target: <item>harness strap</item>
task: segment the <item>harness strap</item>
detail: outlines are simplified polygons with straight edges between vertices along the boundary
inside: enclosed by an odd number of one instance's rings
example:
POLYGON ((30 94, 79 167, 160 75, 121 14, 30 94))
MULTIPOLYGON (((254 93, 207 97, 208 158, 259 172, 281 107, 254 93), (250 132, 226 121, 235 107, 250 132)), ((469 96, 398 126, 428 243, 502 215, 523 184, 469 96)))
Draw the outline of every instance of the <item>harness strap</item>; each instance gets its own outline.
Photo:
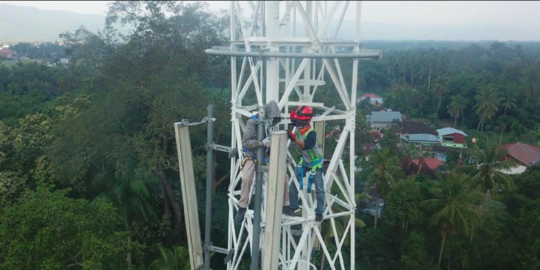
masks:
MULTIPOLYGON (((313 162, 309 163, 304 162, 303 157, 300 158, 300 160, 299 164, 303 164, 307 167, 311 167, 311 170, 314 172, 318 169, 322 168, 323 159, 322 156, 315 156, 315 155, 312 149, 307 149, 308 152, 312 161, 313 162)), ((297 131, 297 136, 301 138, 303 141, 313 130, 314 132, 313 127, 309 127, 311 128, 307 131, 305 135, 302 135, 298 129, 297 131)))

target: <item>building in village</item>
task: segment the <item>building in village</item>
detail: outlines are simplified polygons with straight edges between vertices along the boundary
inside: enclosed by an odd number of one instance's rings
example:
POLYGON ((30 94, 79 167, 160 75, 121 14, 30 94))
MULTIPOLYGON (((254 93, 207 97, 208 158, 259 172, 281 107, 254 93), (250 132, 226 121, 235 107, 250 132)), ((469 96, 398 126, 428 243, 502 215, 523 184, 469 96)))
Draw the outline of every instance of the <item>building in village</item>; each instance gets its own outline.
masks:
POLYGON ((443 162, 446 162, 447 160, 447 154, 449 150, 449 148, 439 145, 434 145, 431 150, 432 150, 432 157, 436 158, 443 162))
POLYGON ((2 47, 1 49, 0 47, 0 58, 10 59, 14 59, 16 55, 16 52, 7 48, 2 47))
POLYGON ((360 103, 362 100, 369 99, 371 104, 375 106, 379 106, 382 105, 383 101, 383 98, 375 94, 369 93, 361 95, 357 99, 357 103, 360 103))
POLYGON ((425 146, 432 146, 440 144, 440 142, 439 137, 432 134, 403 134, 399 136, 402 144, 406 143, 409 144, 413 144, 425 146))
POLYGON ((384 111, 374 111, 370 113, 372 114, 366 115, 366 119, 367 121, 370 125, 372 129, 380 130, 383 129, 390 127, 392 124, 397 123, 401 123, 402 121, 402 116, 400 112, 384 111))
POLYGON ((428 126, 424 123, 419 121, 411 121, 403 119, 403 121, 400 126, 399 130, 400 134, 427 134, 438 135, 436 131, 428 126))
POLYGON ((422 153, 427 156, 431 156, 432 158, 436 158, 443 162, 447 162, 447 154, 450 149, 461 149, 466 148, 466 140, 467 134, 460 130, 453 128, 442 128, 437 130, 433 130, 424 123, 411 121, 403 121, 399 129, 400 137, 400 142, 403 144, 412 144, 420 148, 422 153))
POLYGON ((506 160, 510 159, 514 160, 518 165, 508 170, 501 170, 503 173, 512 175, 524 173, 528 167, 534 166, 538 166, 540 163, 540 147, 535 146, 526 144, 520 142, 516 142, 500 146, 505 149, 509 152, 505 158, 506 160))
POLYGON ((367 161, 369 156, 373 150, 378 150, 382 148, 377 144, 373 143, 365 143, 361 145, 360 153, 367 161))
POLYGON ((421 157, 418 159, 413 159, 407 158, 400 163, 401 167, 405 176, 408 176, 416 174, 422 174, 432 178, 436 178, 436 172, 439 172, 439 169, 443 162, 436 158, 427 158, 421 157))
POLYGON ((437 133, 440 141, 440 145, 442 146, 456 148, 466 148, 466 138, 468 135, 464 132, 460 130, 453 128, 447 127, 445 128, 437 129, 437 133))
POLYGON ((372 130, 370 133, 370 134, 372 137, 375 143, 377 143, 382 137, 382 133, 376 130, 372 130))

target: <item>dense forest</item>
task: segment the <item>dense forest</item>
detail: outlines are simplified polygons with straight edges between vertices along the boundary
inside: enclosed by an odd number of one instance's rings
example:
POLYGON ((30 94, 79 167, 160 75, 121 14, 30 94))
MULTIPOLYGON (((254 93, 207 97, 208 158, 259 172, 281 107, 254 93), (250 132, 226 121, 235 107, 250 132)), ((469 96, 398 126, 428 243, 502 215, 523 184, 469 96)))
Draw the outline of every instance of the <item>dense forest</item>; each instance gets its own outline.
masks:
MULTIPOLYGON (((0 269, 189 269, 173 124, 181 119, 200 120, 208 103, 216 105, 215 143, 227 144, 229 140, 229 59, 205 56, 204 49, 228 42, 228 15, 210 13, 203 5, 178 2, 115 2, 110 5, 105 28, 95 34, 84 28, 62 34, 64 53, 71 59, 68 67, 48 67, 39 63, 18 64, 9 68, 0 65, 0 269), (114 24, 134 29, 128 34, 119 34, 114 24)), ((359 93, 377 93, 385 98, 384 106, 435 127, 457 126, 479 141, 463 155, 482 161, 481 166, 457 165, 457 159, 449 159, 449 172, 432 178, 420 174, 405 177, 398 164, 402 159, 418 155, 410 149, 398 147, 398 138, 390 129, 380 141, 383 150, 372 152, 370 159, 359 164, 364 169, 357 174, 358 217, 365 223, 356 228, 358 269, 540 269, 540 168, 532 167, 522 174, 512 177, 500 173, 496 169, 511 166, 511 162, 501 160, 505 153, 497 145, 517 141, 538 145, 540 140, 540 43, 474 43, 452 48, 438 44, 417 48, 409 43, 366 42, 368 48, 383 49, 383 59, 376 61, 361 61, 359 71, 359 93), (371 198, 367 187, 375 187, 386 202, 379 221, 363 212, 371 198)), ((225 154, 215 154, 212 190, 214 198, 213 236, 227 235, 227 187, 229 183, 229 160, 225 154)), ((198 198, 204 200, 205 158, 205 127, 193 127, 191 131, 198 198)), ((364 116, 372 106, 363 101, 357 108, 357 145, 372 141, 364 116)), ((214 253, 213 268, 224 269, 222 256, 214 253)), ((314 259, 315 265, 328 270, 318 251, 314 259)), ((214 237, 215 246, 226 246, 226 237, 214 237)), ((29 45, 19 45, 18 49, 36 52, 29 45)), ((323 101, 340 98, 322 94, 323 101)), ((249 269, 248 257, 242 269, 249 269)))

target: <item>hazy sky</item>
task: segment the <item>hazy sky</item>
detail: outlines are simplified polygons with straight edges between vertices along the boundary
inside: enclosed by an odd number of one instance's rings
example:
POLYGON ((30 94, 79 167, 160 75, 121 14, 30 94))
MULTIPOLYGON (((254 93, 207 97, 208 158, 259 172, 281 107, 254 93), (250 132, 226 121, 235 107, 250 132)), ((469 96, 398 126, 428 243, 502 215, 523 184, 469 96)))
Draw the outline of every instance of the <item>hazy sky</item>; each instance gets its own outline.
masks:
MULTIPOLYGON (((476 1, 456 2, 437 2, 415 1, 403 2, 363 2, 363 21, 381 23, 396 23, 410 25, 464 25, 468 24, 491 25, 536 25, 540 28, 540 2, 531 1, 481 2, 476 1)), ((107 8, 107 1, 6 1, 0 1, 14 5, 27 6, 51 10, 63 10, 88 14, 104 14, 107 8)), ((228 8, 228 1, 210 3, 210 8, 216 10, 228 8)), ((352 20, 352 13, 346 17, 352 20)))
MULTIPOLYGON (((435 2, 411 1, 409 2, 363 2, 362 21, 366 23, 389 24, 397 24, 409 26, 419 26, 426 29, 437 29, 436 26, 452 27, 457 26, 464 26, 482 30, 484 26, 490 27, 496 37, 498 27, 512 27, 510 31, 522 31, 525 39, 538 40, 540 31, 540 2, 512 1, 500 2, 496 1, 490 2, 469 1, 455 2, 435 2)), ((80 1, 28 1, 24 2, 12 1, 0 1, 14 5, 34 7, 41 9, 54 10, 62 10, 88 14, 105 14, 108 2, 80 1)), ((210 3, 210 10, 227 9, 229 5, 228 1, 210 3)), ((346 19, 353 20, 353 8, 349 8, 346 19)), ((432 32, 432 30, 424 30, 432 32)))

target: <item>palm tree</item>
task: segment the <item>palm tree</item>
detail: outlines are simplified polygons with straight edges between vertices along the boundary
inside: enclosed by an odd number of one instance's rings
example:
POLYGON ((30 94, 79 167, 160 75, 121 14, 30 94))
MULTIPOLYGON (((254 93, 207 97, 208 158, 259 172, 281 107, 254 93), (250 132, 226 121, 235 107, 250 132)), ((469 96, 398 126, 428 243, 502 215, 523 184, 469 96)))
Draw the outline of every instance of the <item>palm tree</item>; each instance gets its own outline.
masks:
POLYGON ((533 70, 533 68, 529 68, 529 69, 525 71, 525 75, 523 79, 523 83, 525 88, 526 102, 528 102, 530 98, 533 98, 538 96, 539 95, 538 91, 540 87, 540 73, 533 70))
MULTIPOLYGON (((517 108, 516 103, 515 105, 516 97, 516 93, 515 88, 505 88, 502 99, 501 108, 503 108, 504 109, 503 118, 505 117, 508 109, 517 108)), ((501 131, 500 135, 499 144, 500 145, 502 141, 502 135, 504 130, 506 129, 507 125, 504 121, 501 127, 501 131)))
POLYGON ((448 83, 446 79, 439 78, 434 84, 434 87, 436 94, 438 98, 438 103, 435 114, 438 116, 438 114, 442 101, 442 97, 449 92, 448 86, 447 85, 448 83))
POLYGON ((540 130, 535 130, 537 131, 533 131, 533 135, 535 142, 536 145, 539 146, 540 146, 540 130))
POLYGON ((475 99, 478 103, 472 108, 476 108, 476 113, 481 119, 478 126, 477 130, 480 130, 481 126, 483 131, 484 124, 486 119, 489 120, 495 115, 498 110, 501 99, 498 92, 494 89, 492 85, 487 85, 481 90, 479 94, 475 95, 475 99))
MULTIPOLYGON (((336 218, 333 223, 335 224, 335 232, 331 222, 325 222, 321 223, 321 234, 324 235, 324 239, 323 239, 325 243, 330 243, 330 239, 334 237, 338 239, 342 238, 349 221, 349 218, 336 218)), ((355 194, 355 200, 358 202, 364 199, 368 199, 370 197, 367 193, 363 192, 361 193, 355 194)), ((342 212, 347 210, 341 206, 337 204, 333 204, 331 208, 333 213, 342 212)), ((365 227, 367 225, 360 219, 355 217, 355 228, 352 229, 365 227)), ((327 259, 325 254, 323 254, 321 259, 320 270, 325 268, 326 259, 327 259)), ((335 182, 331 189, 333 194, 339 194, 339 188, 335 182)), ((350 242, 346 241, 345 240, 344 245, 348 247, 350 242)), ((346 200, 344 196, 340 194, 341 200, 346 200)))
POLYGON ((426 94, 423 89, 421 89, 413 88, 411 92, 411 98, 413 99, 413 103, 414 105, 418 105, 418 108, 420 113, 420 117, 423 117, 423 106, 426 96, 426 94))
POLYGON ((395 181, 393 174, 395 174, 401 169, 397 166, 398 164, 398 160, 395 156, 390 156, 389 152, 385 149, 386 150, 376 151, 369 155, 369 159, 367 168, 367 172, 369 175, 367 183, 369 187, 375 186, 376 190, 377 190, 376 201, 375 218, 374 223, 375 229, 377 226, 378 217, 379 211, 379 202, 380 198, 385 198, 389 193, 393 186, 395 181))
POLYGON ((470 100, 469 100, 464 97, 460 95, 457 95, 460 97, 459 102, 459 103, 463 105, 463 107, 461 111, 461 124, 459 125, 463 126, 464 124, 465 112, 465 108, 467 108, 470 102, 470 100))
POLYGON ((429 211, 434 212, 429 221, 430 226, 436 226, 440 228, 442 238, 438 261, 438 265, 440 266, 447 236, 450 236, 456 233, 467 235, 470 226, 481 222, 480 214, 475 210, 475 206, 479 204, 483 201, 483 194, 471 187, 469 177, 465 174, 458 175, 456 172, 452 172, 441 181, 435 193, 435 198, 426 200, 422 204, 429 211))
POLYGON ((162 257, 158 260, 152 264, 152 269, 159 270, 190 270, 190 262, 187 258, 189 257, 189 253, 187 248, 182 246, 174 246, 171 250, 160 245, 159 248, 162 257))
POLYGON ((456 127, 457 123, 457 117, 458 119, 461 115, 465 107, 464 98, 460 95, 456 95, 458 96, 452 96, 451 101, 448 106, 448 113, 455 119, 454 123, 454 127, 456 127))
POLYGON ((479 186, 486 195, 486 200, 489 200, 491 194, 497 194, 499 189, 504 189, 509 190, 513 188, 513 182, 512 178, 500 171, 511 169, 516 163, 512 160, 504 160, 508 153, 507 153, 506 149, 500 147, 492 143, 486 137, 486 146, 485 150, 481 151, 478 148, 473 154, 477 161, 477 165, 473 165, 463 166, 462 169, 470 174, 472 180, 474 185, 479 186))
POLYGON ((517 108, 516 103, 515 105, 517 93, 515 88, 514 88, 509 87, 504 89, 503 95, 501 99, 501 106, 504 110, 504 111, 503 115, 506 116, 507 110, 510 109, 517 108))
MULTIPOLYGON (((124 224, 127 231, 131 232, 132 226, 134 221, 138 219, 148 220, 155 217, 155 213, 150 202, 151 198, 150 192, 148 188, 148 181, 136 173, 136 164, 131 160, 120 165, 118 170, 115 176, 107 177, 100 177, 93 180, 94 185, 99 186, 105 190, 103 195, 109 198, 118 209, 124 218, 124 224)), ((127 260, 130 265, 132 256, 131 251, 127 255, 127 260)), ((127 242, 131 244, 131 233, 127 234, 127 242)), ((131 266, 127 269, 132 269, 131 266)))

